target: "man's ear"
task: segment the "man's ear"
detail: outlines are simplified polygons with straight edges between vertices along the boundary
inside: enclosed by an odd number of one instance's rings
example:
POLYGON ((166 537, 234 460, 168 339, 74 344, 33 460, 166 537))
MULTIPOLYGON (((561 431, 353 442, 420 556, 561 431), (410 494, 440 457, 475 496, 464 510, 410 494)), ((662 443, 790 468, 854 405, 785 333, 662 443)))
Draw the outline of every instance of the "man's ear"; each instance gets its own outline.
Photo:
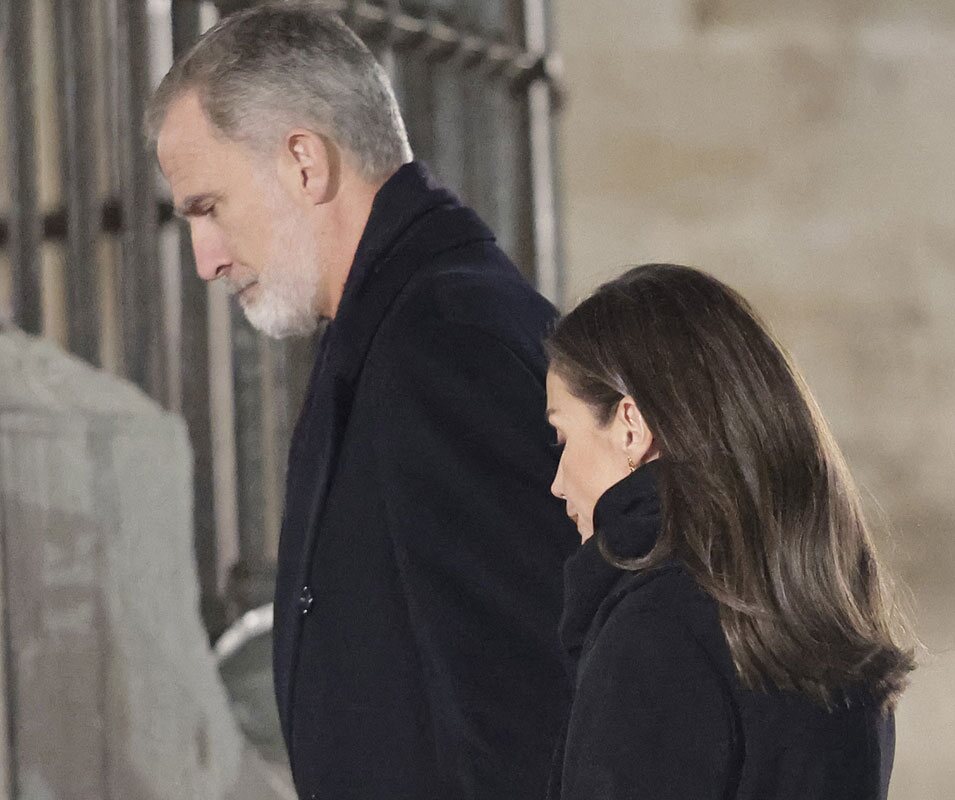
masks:
POLYGON ((626 395, 618 403, 615 422, 621 434, 623 448, 631 463, 635 465, 640 465, 659 456, 654 437, 636 403, 632 396, 626 395))
POLYGON ((283 176, 288 183, 295 196, 312 205, 327 203, 336 196, 340 180, 341 156, 339 149, 328 137, 307 129, 295 129, 286 134, 280 159, 283 176))

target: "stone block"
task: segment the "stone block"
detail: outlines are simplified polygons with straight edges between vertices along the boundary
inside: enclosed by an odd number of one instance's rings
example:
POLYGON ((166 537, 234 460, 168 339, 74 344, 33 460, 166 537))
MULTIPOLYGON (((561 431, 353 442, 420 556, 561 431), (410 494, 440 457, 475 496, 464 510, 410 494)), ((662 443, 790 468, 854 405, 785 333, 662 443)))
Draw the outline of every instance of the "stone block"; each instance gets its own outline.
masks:
MULTIPOLYGON (((192 540, 191 454, 183 421, 164 411, 131 386, 58 351, 51 343, 9 331, 0 333, 0 531, 3 545, 2 590, 7 622, 6 707, 12 733, 7 750, 13 798, 28 800, 208 800, 247 797, 238 781, 255 766, 242 757, 243 741, 235 725, 198 613, 198 592, 192 540)), ((263 791, 258 798, 288 796, 263 791)))

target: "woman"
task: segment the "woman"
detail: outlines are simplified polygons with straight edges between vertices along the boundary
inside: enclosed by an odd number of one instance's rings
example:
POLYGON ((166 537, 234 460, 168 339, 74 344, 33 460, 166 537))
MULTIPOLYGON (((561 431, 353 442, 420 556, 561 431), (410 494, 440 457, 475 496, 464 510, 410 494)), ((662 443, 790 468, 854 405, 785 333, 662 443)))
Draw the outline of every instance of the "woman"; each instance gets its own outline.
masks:
POLYGON ((912 654, 897 643, 878 561, 845 463, 809 393, 785 354, 742 298, 712 277, 687 267, 657 264, 635 268, 604 286, 562 320, 549 342, 548 415, 563 449, 552 491, 564 501, 584 543, 565 568, 566 600, 560 636, 575 670, 576 691, 564 739, 556 752, 549 796, 563 800, 677 800, 873 800, 886 797, 894 746, 893 706, 914 664, 912 654))

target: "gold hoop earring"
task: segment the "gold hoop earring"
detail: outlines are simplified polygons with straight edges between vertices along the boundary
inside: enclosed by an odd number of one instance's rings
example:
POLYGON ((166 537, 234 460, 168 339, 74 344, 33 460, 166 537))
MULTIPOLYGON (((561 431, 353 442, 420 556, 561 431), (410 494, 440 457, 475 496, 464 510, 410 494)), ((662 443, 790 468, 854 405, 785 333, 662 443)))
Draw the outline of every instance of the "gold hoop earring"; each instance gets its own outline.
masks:
POLYGON ((628 454, 627 460, 629 469, 631 473, 635 471, 636 470, 636 466, 633 461, 631 457, 628 454))

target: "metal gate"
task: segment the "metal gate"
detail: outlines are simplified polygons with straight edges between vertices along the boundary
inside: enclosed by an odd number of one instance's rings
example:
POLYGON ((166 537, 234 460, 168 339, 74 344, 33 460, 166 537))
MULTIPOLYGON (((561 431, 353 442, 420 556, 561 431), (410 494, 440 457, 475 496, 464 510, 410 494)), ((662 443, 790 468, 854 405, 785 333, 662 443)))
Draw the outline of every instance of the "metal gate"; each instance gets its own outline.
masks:
MULTIPOLYGON (((30 333, 52 338, 76 355, 132 381, 166 407, 186 417, 194 452, 194 521, 204 620, 213 639, 240 613, 271 598, 289 436, 309 372, 314 341, 273 342, 254 332, 218 285, 205 285, 195 276, 187 230, 172 217, 170 200, 139 131, 148 94, 172 61, 216 19, 251 2, 177 0, 0 0, 0 82, 0 316, 30 333)), ((545 0, 328 0, 377 55, 392 78, 415 154, 491 224, 502 246, 545 295, 556 300, 560 292, 551 124, 555 95, 545 0)))

